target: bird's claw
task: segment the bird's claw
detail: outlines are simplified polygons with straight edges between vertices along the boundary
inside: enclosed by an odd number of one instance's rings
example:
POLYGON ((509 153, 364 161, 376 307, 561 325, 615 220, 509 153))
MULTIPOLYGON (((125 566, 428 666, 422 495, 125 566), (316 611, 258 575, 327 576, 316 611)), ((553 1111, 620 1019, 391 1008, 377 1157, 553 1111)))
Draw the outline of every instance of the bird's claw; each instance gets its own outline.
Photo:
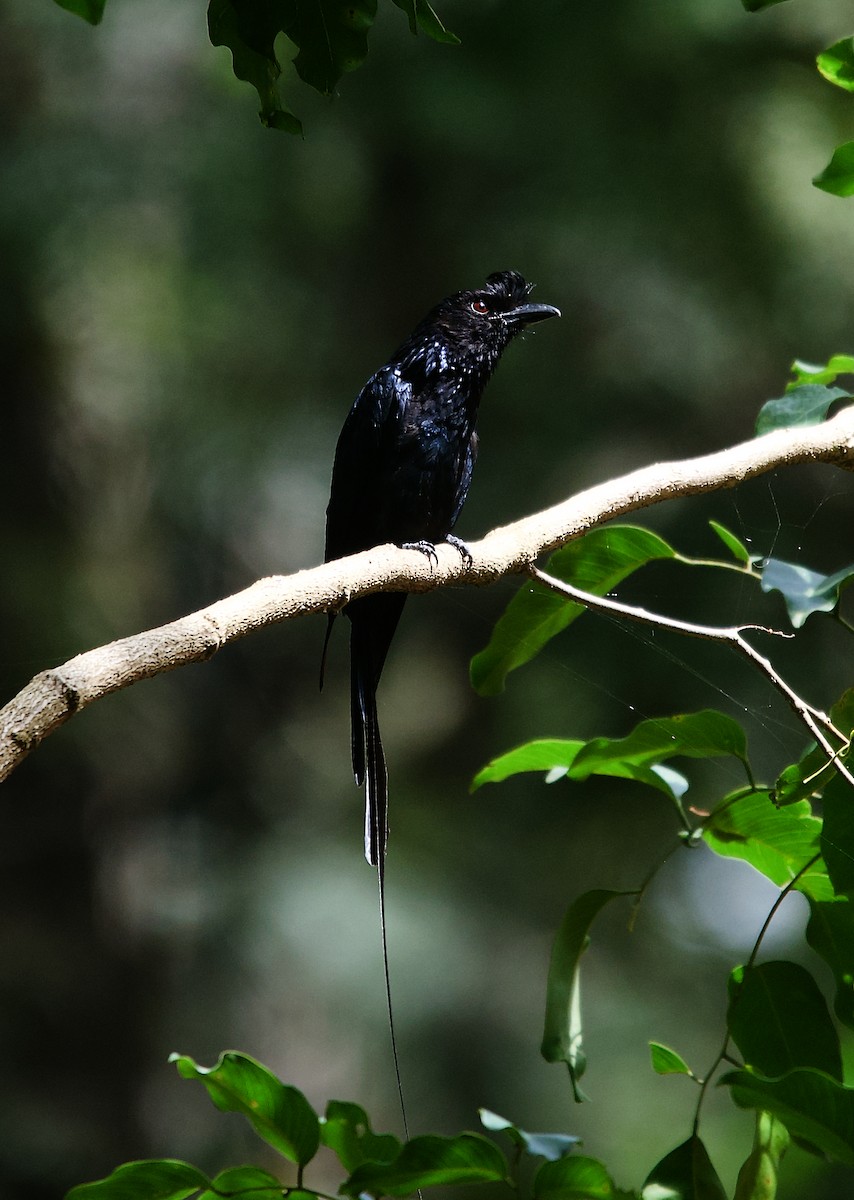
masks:
POLYGON ((449 533, 444 539, 446 543, 456 549, 460 555, 466 569, 471 568, 473 561, 473 557, 467 544, 461 539, 449 533))
POLYGON ((433 567, 438 564, 438 558, 434 544, 426 539, 401 544, 401 549, 417 551, 427 557, 433 567))

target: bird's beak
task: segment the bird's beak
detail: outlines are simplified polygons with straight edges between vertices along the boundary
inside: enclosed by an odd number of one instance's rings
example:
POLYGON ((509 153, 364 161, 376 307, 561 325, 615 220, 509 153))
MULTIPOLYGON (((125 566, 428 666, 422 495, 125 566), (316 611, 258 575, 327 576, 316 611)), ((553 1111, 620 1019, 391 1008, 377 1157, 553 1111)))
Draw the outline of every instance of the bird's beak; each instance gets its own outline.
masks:
POLYGON ((548 304, 526 303, 508 311, 503 314, 505 320, 524 325, 535 323, 551 317, 560 317, 562 312, 557 308, 548 304))

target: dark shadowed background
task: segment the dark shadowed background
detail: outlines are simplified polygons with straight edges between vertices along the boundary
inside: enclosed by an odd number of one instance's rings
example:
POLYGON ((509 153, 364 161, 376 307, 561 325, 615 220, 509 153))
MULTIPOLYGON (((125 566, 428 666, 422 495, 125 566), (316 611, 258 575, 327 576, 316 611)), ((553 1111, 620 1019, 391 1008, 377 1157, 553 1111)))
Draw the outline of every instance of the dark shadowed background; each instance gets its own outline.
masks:
MULTIPOLYGON (((814 72, 814 53, 851 29, 843 0, 799 0, 750 17, 736 0, 624 0, 581 4, 446 0, 440 11, 463 45, 451 48, 409 35, 403 13, 382 2, 367 63, 327 102, 295 83, 287 96, 306 126, 305 141, 262 129, 252 91, 231 77, 228 52, 208 45, 202 0, 111 0, 97 30, 45 0, 6 0, 0 11, 0 629, 1 703, 38 671, 93 646, 185 614, 270 573, 287 573, 320 561, 330 467, 339 426, 359 387, 437 299, 505 267, 520 270, 565 314, 511 347, 482 407, 480 462, 458 532, 468 539, 637 465, 714 450, 750 436, 758 405, 783 390, 790 360, 854 351, 854 208, 809 183, 854 125, 854 107, 814 72)), ((265 1149, 165 1063, 173 1049, 209 1064, 226 1047, 253 1053, 322 1107, 330 1097, 364 1103, 379 1129, 400 1127, 386 1025, 374 874, 361 857, 361 800, 349 773, 346 635, 337 630, 325 694, 316 691, 324 621, 314 616, 257 635, 198 665, 100 702, 50 738, 0 790, 0 1198, 47 1200, 129 1158, 183 1156, 211 1168, 264 1159, 265 1149)), ((795 718, 726 650, 587 617, 488 702, 470 691, 466 669, 516 585, 450 590, 410 601, 380 694, 393 797, 388 889, 391 965, 403 1076, 413 1133, 474 1128, 482 1104, 528 1127, 576 1132, 626 1187, 690 1131, 694 1086, 651 1074, 646 1039, 671 1043, 702 1073, 721 1041, 727 970, 745 958, 775 892, 747 866, 680 851, 652 887, 631 936, 623 912, 605 912, 584 967, 591 1103, 575 1107, 564 1070, 538 1057, 549 943, 567 904, 586 887, 636 887, 676 831, 665 800, 629 783, 554 784, 524 778, 468 795, 470 777, 491 757, 528 737, 622 735, 640 718, 712 706, 745 719, 756 761, 769 778, 805 745, 795 718)), ((717 554, 712 517, 764 552, 829 572, 854 561, 852 478, 829 468, 782 472, 735 492, 659 507, 648 521, 688 554, 717 554)), ((780 598, 671 566, 651 568, 624 591, 654 608, 703 620, 784 619, 780 598)), ((775 658, 811 700, 826 706, 852 681, 850 640, 819 616, 775 658)), ((728 1186, 751 1141, 752 1119, 713 1093, 703 1130, 728 1186)), ((793 1149, 783 1197, 837 1198, 851 1183, 793 1149)), ((698 808, 741 782, 733 765, 691 766, 698 808)), ((791 896, 765 949, 781 955, 806 906, 791 896)))

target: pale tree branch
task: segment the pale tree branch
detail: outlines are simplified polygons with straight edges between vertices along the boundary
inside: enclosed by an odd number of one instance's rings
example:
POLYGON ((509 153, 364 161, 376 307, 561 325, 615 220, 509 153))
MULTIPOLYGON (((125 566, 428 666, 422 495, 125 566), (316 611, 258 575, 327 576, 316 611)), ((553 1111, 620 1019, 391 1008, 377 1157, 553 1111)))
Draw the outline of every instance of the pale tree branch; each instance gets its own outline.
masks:
POLYGON ((62 665, 39 673, 0 711, 0 780, 6 778, 32 749, 70 717, 98 699, 137 682, 190 663, 207 661, 222 647, 261 628, 302 615, 339 609, 351 598, 378 591, 424 592, 451 583, 483 586, 503 576, 527 571, 539 556, 562 546, 595 526, 666 499, 733 487, 744 481, 778 468, 808 462, 824 462, 854 470, 854 406, 821 425, 781 430, 716 453, 687 460, 652 465, 583 492, 558 505, 494 531, 470 546, 473 561, 468 567, 454 548, 440 547, 435 565, 417 552, 386 546, 294 574, 264 578, 242 591, 170 623, 77 655, 62 665))

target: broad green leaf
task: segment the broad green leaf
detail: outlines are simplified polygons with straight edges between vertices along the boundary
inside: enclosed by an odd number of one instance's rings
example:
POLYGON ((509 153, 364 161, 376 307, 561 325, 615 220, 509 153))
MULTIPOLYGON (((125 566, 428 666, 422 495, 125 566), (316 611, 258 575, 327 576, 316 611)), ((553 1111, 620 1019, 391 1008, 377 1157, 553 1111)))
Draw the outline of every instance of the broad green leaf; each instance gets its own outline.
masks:
POLYGON ((836 387, 827 387, 817 384, 804 384, 793 388, 782 396, 768 401, 761 408, 756 422, 755 431, 757 437, 776 429, 819 424, 824 420, 831 405, 837 400, 851 397, 846 390, 836 387))
POLYGON ((494 1112, 481 1108, 479 1114, 483 1127, 493 1132, 503 1132, 520 1148, 532 1156, 539 1156, 551 1161, 557 1161, 572 1151, 575 1146, 579 1144, 580 1138, 571 1135, 552 1133, 529 1133, 494 1112))
POLYGON ((261 103, 259 117, 265 126, 298 135, 302 133, 301 123, 283 104, 278 92, 277 82, 281 74, 281 68, 274 51, 275 38, 281 29, 279 7, 275 2, 248 7, 244 0, 210 0, 208 11, 209 38, 213 46, 225 46, 232 52, 233 72, 237 78, 251 84, 257 92, 261 103))
POLYGON ((346 4, 338 0, 313 0, 310 4, 284 4, 289 18, 281 24, 284 34, 300 48, 293 64, 303 80, 321 93, 329 95, 343 74, 359 67, 368 55, 368 33, 376 16, 377 0, 347 0, 346 4))
POLYGON ((846 896, 832 901, 819 901, 809 898, 811 916, 806 929, 806 941, 825 961, 833 971, 836 987, 834 1010, 838 1019, 848 1027, 854 1029, 854 906, 846 896))
POLYGON ((652 1068, 658 1075, 677 1074, 684 1074, 693 1078, 694 1074, 681 1056, 676 1052, 663 1044, 652 1041, 649 1044, 652 1068))
POLYGON ((732 972, 729 983, 728 1028, 748 1067, 766 1077, 778 1077, 795 1068, 813 1068, 842 1081, 842 1065, 839 1038, 823 997, 811 975, 802 967, 792 962, 772 961, 753 966, 749 971, 740 966, 732 972))
POLYGON ((760 585, 765 593, 775 590, 782 592, 792 625, 799 629, 813 612, 832 612, 838 604, 840 591, 854 576, 854 566, 848 566, 830 575, 821 574, 803 566, 769 558, 762 569, 760 585))
MULTIPOLYGON (((705 823, 703 837, 709 848, 722 857, 738 858, 748 863, 780 887, 787 885, 819 851, 822 822, 812 814, 810 804, 806 800, 778 810, 773 803, 769 789, 759 789, 726 798, 705 823)), ((819 861, 799 881, 797 888, 820 899, 830 899, 832 892, 823 865, 819 861)))
POLYGON ((559 768, 564 775, 578 752, 586 743, 579 740, 541 739, 524 744, 494 759, 480 770, 474 778, 470 786, 472 792, 487 783, 497 783, 517 774, 531 772, 552 772, 559 768))
POLYGON ((821 839, 821 847, 831 881, 837 895, 854 894, 854 790, 844 778, 837 774, 823 790, 824 821, 821 839))
POLYGON ((507 1182, 509 1177, 508 1163, 496 1145, 479 1134, 465 1133, 455 1137, 422 1136, 405 1143, 398 1157, 389 1164, 365 1163, 358 1167, 340 1188, 340 1193, 355 1198, 366 1192, 379 1196, 405 1196, 419 1189, 433 1186, 507 1182))
POLYGON ((644 1183, 641 1193, 642 1200, 726 1200, 726 1194, 701 1140, 697 1136, 692 1136, 662 1159, 652 1170, 644 1183))
POLYGON ((710 520, 709 525, 737 561, 741 562, 746 566, 750 566, 752 560, 749 552, 742 542, 727 528, 715 520, 710 520))
POLYGON ((448 44, 459 44, 459 38, 446 28, 431 5, 425 0, 394 0, 392 1, 408 15, 411 33, 415 34, 419 26, 425 32, 436 41, 448 44))
POLYGON ((541 1053, 547 1062, 563 1062, 567 1064, 576 1102, 585 1098, 577 1084, 587 1067, 582 1045, 579 979, 581 957, 588 943, 590 926, 604 905, 615 898, 629 893, 599 889, 584 893, 572 903, 565 914, 557 933, 552 951, 548 975, 546 1007, 541 1053))
MULTIPOLYGON (((798 763, 785 768, 775 783, 774 800, 777 805, 783 806, 821 794, 837 774, 836 759, 831 759, 822 747, 813 745, 798 763)), ((849 739, 854 728, 854 689, 847 689, 830 710, 830 718, 835 729, 849 739)), ((839 756, 843 761, 847 761, 848 751, 839 756)))
MULTIPOLYGON (((224 1196, 240 1200, 241 1196, 248 1200, 283 1200, 283 1185, 273 1175, 259 1168, 251 1166, 241 1166, 223 1170, 213 1180, 211 1190, 205 1190, 197 1200, 223 1200, 224 1196)), ((289 1200, 297 1200, 297 1192, 291 1189, 288 1193, 289 1200)))
POLYGON ((64 9, 80 16, 92 25, 99 24, 103 16, 106 0, 56 0, 57 4, 64 9))
MULTIPOLYGON (((585 611, 583 606, 560 596, 536 582, 523 585, 496 624, 487 647, 473 658, 470 669, 473 687, 482 695, 493 695, 502 691, 508 673, 532 659, 550 639, 563 630, 585 611)), ((599 596, 604 595, 635 570, 653 560, 675 558, 675 552, 663 539, 643 528, 626 525, 615 525, 593 530, 553 555, 547 565, 548 573, 583 590, 599 596)))
POLYGON ((580 1156, 573 1156, 556 1161, 543 1164, 535 1176, 533 1184, 533 1200, 614 1200, 619 1195, 603 1164, 591 1158, 580 1156))
POLYGON ((833 355, 826 364, 811 364, 801 360, 795 360, 792 365, 791 370, 794 377, 793 381, 787 386, 787 390, 793 390, 802 384, 808 383, 819 384, 831 384, 841 375, 847 375, 854 374, 854 356, 846 355, 833 355))
POLYGON ((854 39, 847 37, 838 41, 817 56, 817 64, 819 72, 830 82, 848 91, 854 91, 854 39))
POLYGON ((747 764, 746 736, 740 725, 730 717, 714 710, 703 710, 699 712, 643 720, 626 736, 620 739, 598 738, 589 740, 574 758, 569 772, 572 778, 584 779, 593 774, 611 774, 617 764, 651 766, 674 757, 714 757, 730 755, 747 764))
POLYGON ((191 1057, 175 1054, 169 1056, 183 1078, 200 1080, 205 1086, 213 1102, 220 1110, 238 1112, 246 1116, 259 1135, 288 1159, 302 1166, 313 1158, 319 1146, 319 1122, 316 1114, 300 1091, 284 1084, 269 1070, 248 1056, 235 1052, 225 1052, 213 1068, 199 1067, 191 1057))
POLYGON ((582 782, 593 775, 633 779, 672 796, 681 796, 687 788, 684 778, 660 764, 673 757, 712 757, 732 755, 747 765, 746 736, 736 721, 712 709, 695 713, 648 719, 641 722, 625 737, 616 739, 602 737, 583 742, 576 740, 543 739, 524 744, 491 761, 475 777, 471 785, 472 791, 487 783, 499 782, 519 773, 549 772, 549 783, 563 777, 582 782))
POLYGON ((788 1131, 778 1118, 761 1111, 757 1113, 753 1149, 739 1172, 734 1200, 776 1200, 780 1162, 790 1142, 788 1131))
POLYGON ((850 141, 840 145, 836 148, 828 165, 817 175, 812 180, 814 186, 831 194, 844 197, 854 194, 854 141, 850 141))
POLYGON ((118 1167, 108 1176, 100 1180, 74 1187, 66 1194, 66 1200, 183 1200, 210 1186, 209 1178, 190 1164, 176 1160, 146 1160, 126 1163, 118 1167))
POLYGON ((392 1134, 376 1134, 372 1131, 366 1111, 358 1105, 346 1102, 330 1101, 320 1125, 320 1137, 323 1144, 333 1150, 346 1170, 351 1173, 364 1162, 388 1163, 394 1160, 401 1151, 401 1142, 392 1134))
POLYGON ((730 1086, 735 1103, 744 1108, 755 1108, 772 1113, 782 1121, 793 1136, 800 1138, 846 1164, 854 1166, 854 1090, 845 1087, 826 1074, 811 1069, 796 1069, 777 1079, 770 1079, 747 1070, 732 1071, 720 1079, 721 1086, 730 1086))

